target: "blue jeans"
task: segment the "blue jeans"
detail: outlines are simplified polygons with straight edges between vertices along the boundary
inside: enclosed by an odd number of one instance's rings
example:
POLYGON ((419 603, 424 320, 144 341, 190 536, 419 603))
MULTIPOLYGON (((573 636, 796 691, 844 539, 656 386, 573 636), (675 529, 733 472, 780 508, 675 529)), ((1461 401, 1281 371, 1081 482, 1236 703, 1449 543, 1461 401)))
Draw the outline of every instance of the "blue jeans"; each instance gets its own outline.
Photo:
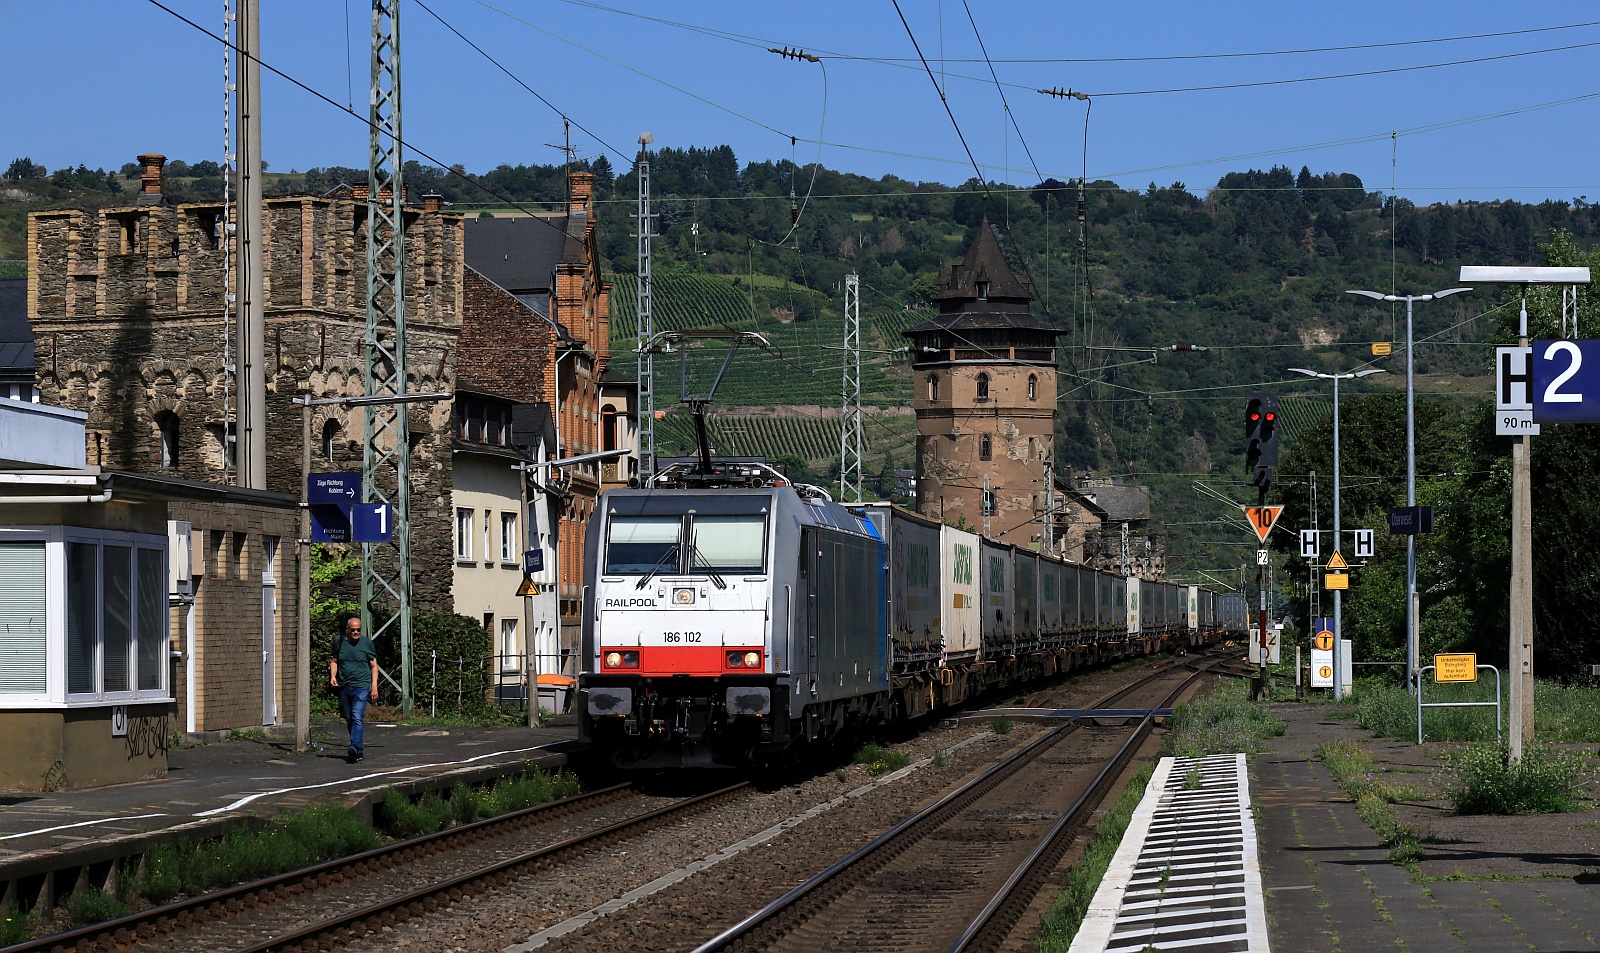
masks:
POLYGON ((347 685, 340 688, 340 709, 348 727, 350 739, 349 750, 354 756, 364 754, 364 715, 370 693, 370 686, 351 686, 347 685))

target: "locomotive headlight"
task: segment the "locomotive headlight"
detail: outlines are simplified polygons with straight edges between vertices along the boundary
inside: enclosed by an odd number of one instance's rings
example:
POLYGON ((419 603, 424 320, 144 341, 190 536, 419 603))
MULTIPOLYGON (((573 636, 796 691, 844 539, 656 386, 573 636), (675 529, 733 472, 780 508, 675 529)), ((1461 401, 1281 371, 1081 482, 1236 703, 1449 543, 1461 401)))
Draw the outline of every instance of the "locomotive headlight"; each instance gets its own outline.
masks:
POLYGON ((736 668, 741 666, 742 662, 742 657, 740 653, 736 652, 730 652, 727 656, 727 665, 731 668, 736 668))
POLYGON ((678 588, 673 590, 673 600, 675 604, 682 605, 690 605, 694 603, 695 595, 693 588, 678 588))
POLYGON ((621 666, 622 662, 622 655, 618 652, 613 651, 606 654, 605 659, 605 665, 609 668, 617 668, 621 666))
POLYGON ((752 651, 744 654, 743 658, 743 662, 746 667, 758 667, 761 663, 761 658, 760 653, 752 651))
POLYGON ((639 656, 638 652, 625 652, 621 654, 624 667, 635 668, 639 666, 639 656))

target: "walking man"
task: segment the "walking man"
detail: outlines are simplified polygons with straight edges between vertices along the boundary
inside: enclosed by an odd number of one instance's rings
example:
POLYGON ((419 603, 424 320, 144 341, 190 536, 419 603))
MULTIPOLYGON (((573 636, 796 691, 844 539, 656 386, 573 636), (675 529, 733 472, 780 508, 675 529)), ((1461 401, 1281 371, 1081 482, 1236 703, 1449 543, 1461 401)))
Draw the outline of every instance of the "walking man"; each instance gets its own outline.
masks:
POLYGON ((342 637, 337 640, 330 665, 330 685, 339 690, 340 709, 349 730, 348 761, 353 764, 364 760, 364 714, 369 701, 376 704, 378 693, 378 668, 374 644, 363 634, 361 619, 356 616, 346 620, 342 637))

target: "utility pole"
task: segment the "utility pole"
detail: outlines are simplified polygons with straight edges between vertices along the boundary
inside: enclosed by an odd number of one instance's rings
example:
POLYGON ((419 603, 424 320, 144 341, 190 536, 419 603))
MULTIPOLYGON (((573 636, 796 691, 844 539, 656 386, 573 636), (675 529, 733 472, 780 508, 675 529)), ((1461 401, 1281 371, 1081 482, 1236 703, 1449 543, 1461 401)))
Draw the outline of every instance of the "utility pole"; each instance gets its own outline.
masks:
POLYGON ((655 466, 655 415, 652 340, 654 336, 652 305, 652 246, 653 218, 651 207, 650 174, 648 146, 653 142, 653 135, 645 131, 639 138, 640 150, 636 165, 638 185, 637 224, 637 308, 636 338, 639 415, 639 460, 640 486, 652 486, 655 466))
POLYGON ((237 346, 238 429, 235 435, 239 486, 251 489, 266 489, 266 406, 263 231, 260 94, 259 0, 240 0, 236 30, 240 58, 237 91, 239 113, 237 159, 240 178, 238 243, 237 346))
POLYGON ((842 386, 840 470, 841 503, 862 503, 862 448, 863 442, 861 400, 860 353, 859 274, 849 274, 845 276, 844 307, 844 365, 842 386))
POLYGON ((404 201, 401 112, 400 0, 372 0, 369 131, 369 189, 367 203, 367 297, 364 392, 367 397, 399 397, 399 402, 366 404, 364 417, 363 502, 391 504, 396 530, 393 543, 363 544, 361 610, 365 627, 374 639, 386 634, 398 639, 401 668, 399 688, 402 709, 409 713, 414 702, 412 646, 412 609, 409 424, 407 374, 404 243, 404 201), (395 549, 393 562, 388 558, 390 546, 395 549))
MULTIPOLYGON (((234 69, 233 50, 239 43, 236 15, 229 0, 224 0, 223 48, 224 70, 223 132, 224 136, 222 213, 218 226, 217 246, 226 249, 238 238, 233 188, 238 146, 234 139, 234 98, 237 88, 234 69)), ((223 466, 224 484, 234 484, 236 466, 234 436, 236 432, 234 410, 234 377, 236 370, 233 353, 235 290, 234 254, 223 255, 223 466)))

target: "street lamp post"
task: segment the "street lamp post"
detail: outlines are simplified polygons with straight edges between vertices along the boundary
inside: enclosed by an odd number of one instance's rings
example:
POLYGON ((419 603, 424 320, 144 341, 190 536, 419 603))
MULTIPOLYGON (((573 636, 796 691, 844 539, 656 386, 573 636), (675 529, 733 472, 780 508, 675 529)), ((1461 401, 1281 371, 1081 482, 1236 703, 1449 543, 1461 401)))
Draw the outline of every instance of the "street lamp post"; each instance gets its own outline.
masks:
MULTIPOLYGON (((1341 476, 1339 418, 1339 381, 1360 378, 1384 372, 1384 369, 1372 368, 1351 372, 1327 374, 1303 368, 1289 368, 1290 371, 1314 378, 1332 380, 1333 384, 1333 464, 1334 496, 1333 529, 1335 552, 1339 549, 1341 529, 1341 507, 1340 484, 1341 476)), ((1333 655, 1334 683, 1333 692, 1335 700, 1341 699, 1343 694, 1342 669, 1342 591, 1334 588, 1334 636, 1333 655)))
MULTIPOLYGON (((314 398, 309 393, 291 401, 301 407, 302 427, 302 460, 299 548, 297 647, 296 653, 295 746, 297 751, 305 751, 309 745, 310 696, 311 677, 310 664, 310 613, 311 527, 310 505, 305 500, 311 465, 311 408, 315 406, 371 406, 445 400, 453 399, 454 393, 439 392, 417 394, 314 398)), ((409 526, 395 528, 401 532, 410 532, 409 526)), ((402 705, 408 705, 410 699, 402 697, 402 705)), ((404 659, 402 664, 409 665, 409 659, 404 659)))
MULTIPOLYGON (((1406 427, 1407 507, 1416 506, 1415 465, 1414 367, 1413 305, 1417 300, 1425 302, 1472 290, 1463 286, 1421 295, 1396 295, 1360 290, 1349 290, 1345 293, 1387 302, 1405 301, 1406 307, 1406 427)), ((1416 534, 1407 534, 1407 577, 1405 611, 1406 623, 1405 669, 1407 685, 1413 693, 1420 690, 1415 678, 1419 647, 1419 618, 1416 583, 1416 534)))

